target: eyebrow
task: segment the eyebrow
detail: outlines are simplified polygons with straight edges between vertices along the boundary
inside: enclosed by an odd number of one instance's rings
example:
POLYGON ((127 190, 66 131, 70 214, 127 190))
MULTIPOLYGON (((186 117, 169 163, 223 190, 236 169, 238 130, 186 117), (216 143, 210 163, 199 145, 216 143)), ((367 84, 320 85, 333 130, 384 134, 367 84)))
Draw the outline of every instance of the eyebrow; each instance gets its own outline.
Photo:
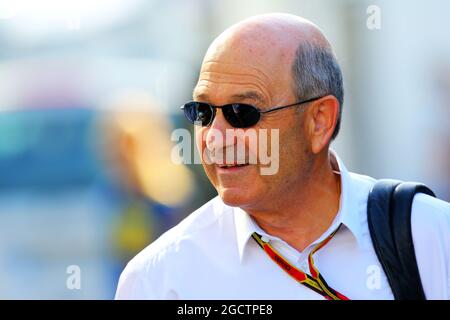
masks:
MULTIPOLYGON (((255 91, 249 90, 251 91, 246 91, 242 93, 238 93, 231 96, 230 98, 233 100, 252 100, 264 103, 265 99, 264 98, 261 94, 256 91, 255 91)), ((202 93, 193 96, 195 100, 205 101, 209 101, 209 97, 208 94, 202 93)))
POLYGON ((233 99, 240 100, 255 100, 260 102, 264 102, 264 100, 263 96, 259 93, 255 91, 247 91, 243 93, 234 94, 231 98, 233 99))

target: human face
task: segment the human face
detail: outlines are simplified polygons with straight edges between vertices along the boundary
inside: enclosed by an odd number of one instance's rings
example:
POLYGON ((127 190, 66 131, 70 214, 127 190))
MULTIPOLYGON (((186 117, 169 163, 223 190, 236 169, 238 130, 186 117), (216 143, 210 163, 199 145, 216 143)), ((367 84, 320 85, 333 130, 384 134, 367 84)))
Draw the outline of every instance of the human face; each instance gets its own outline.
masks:
MULTIPOLYGON (((220 108, 210 126, 195 128, 197 147, 201 154, 219 153, 223 155, 222 162, 216 161, 210 164, 203 159, 202 163, 207 176, 226 204, 243 208, 263 210, 281 201, 289 194, 294 193, 305 176, 305 171, 308 163, 305 151, 304 136, 304 129, 301 123, 302 113, 297 112, 294 107, 264 115, 257 124, 250 128, 238 129, 244 131, 244 136, 236 135, 231 139, 224 139, 224 144, 217 144, 213 136, 219 131, 224 138, 228 132, 237 132, 225 119, 220 108), (272 158, 276 157, 279 164, 278 171, 272 175, 261 175, 262 169, 267 166, 262 164, 258 150, 260 143, 259 134, 262 128, 267 130, 267 140, 268 152, 272 158), (236 156, 238 144, 245 145, 246 165, 227 168, 223 167, 226 156, 231 150, 236 156), (272 129, 278 130, 277 149, 272 148, 272 129), (256 131, 256 143, 245 138, 245 134, 251 137, 250 130, 256 131), (249 155, 255 155, 258 163, 249 163, 249 155)), ((244 59, 227 60, 213 59, 209 61, 205 59, 193 97, 195 101, 205 102, 215 105, 222 105, 232 103, 245 103, 253 105, 262 110, 267 110, 272 106, 293 103, 296 99, 292 91, 290 69, 279 63, 267 64, 258 64, 253 60, 249 63, 244 59)))

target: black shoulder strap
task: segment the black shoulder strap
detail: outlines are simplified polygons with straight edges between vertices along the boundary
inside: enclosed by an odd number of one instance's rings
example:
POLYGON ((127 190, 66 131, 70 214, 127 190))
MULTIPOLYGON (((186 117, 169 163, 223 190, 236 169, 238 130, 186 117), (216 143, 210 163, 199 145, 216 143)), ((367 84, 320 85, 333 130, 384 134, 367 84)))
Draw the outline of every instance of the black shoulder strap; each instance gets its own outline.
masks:
POLYGON ((394 295, 395 299, 400 300, 423 300, 425 297, 417 265, 411 230, 411 210, 413 198, 416 193, 424 193, 435 197, 434 193, 423 184, 384 179, 378 181, 369 193, 367 208, 368 220, 368 224, 375 251, 382 266, 394 295))

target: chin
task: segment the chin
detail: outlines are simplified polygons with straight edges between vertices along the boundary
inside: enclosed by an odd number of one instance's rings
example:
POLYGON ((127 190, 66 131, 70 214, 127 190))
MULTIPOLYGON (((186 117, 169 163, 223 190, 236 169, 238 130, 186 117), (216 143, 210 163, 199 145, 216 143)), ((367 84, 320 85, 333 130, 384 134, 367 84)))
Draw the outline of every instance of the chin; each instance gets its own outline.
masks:
POLYGON ((242 207, 247 205, 252 202, 251 196, 249 196, 249 193, 245 191, 240 188, 221 188, 218 192, 219 195, 224 203, 229 206, 236 207, 242 207))

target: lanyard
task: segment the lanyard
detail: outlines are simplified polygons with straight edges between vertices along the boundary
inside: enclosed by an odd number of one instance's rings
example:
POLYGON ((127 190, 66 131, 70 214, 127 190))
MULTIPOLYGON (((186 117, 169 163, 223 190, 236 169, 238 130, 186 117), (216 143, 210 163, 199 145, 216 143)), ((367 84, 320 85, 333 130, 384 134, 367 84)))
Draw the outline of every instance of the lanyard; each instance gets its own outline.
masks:
POLYGON ((254 232, 252 235, 253 238, 272 260, 278 264, 281 268, 297 281, 314 291, 320 294, 329 300, 350 300, 347 297, 330 287, 327 283, 314 264, 313 254, 319 250, 329 242, 337 232, 341 225, 337 229, 325 239, 316 246, 311 252, 308 257, 308 262, 310 275, 300 270, 291 264, 284 258, 268 243, 263 241, 258 233, 254 232))

